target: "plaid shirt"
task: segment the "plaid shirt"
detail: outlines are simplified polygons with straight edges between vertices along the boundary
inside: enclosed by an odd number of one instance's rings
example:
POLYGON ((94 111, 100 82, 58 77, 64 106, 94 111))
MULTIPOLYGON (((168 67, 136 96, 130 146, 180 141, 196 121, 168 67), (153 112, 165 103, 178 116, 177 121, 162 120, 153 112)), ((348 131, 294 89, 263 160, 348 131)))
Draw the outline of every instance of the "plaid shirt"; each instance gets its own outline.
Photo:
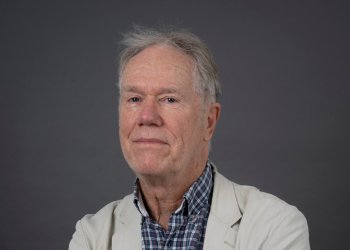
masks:
POLYGON ((202 175, 192 185, 184 195, 183 201, 179 208, 171 215, 168 225, 168 230, 166 231, 156 222, 149 215, 143 204, 142 198, 139 192, 139 186, 137 179, 134 190, 134 203, 138 210, 142 216, 141 230, 142 234, 142 249, 153 250, 151 249, 178 250, 198 250, 203 249, 204 239, 207 222, 210 209, 210 203, 213 184, 213 171, 209 161, 202 175))

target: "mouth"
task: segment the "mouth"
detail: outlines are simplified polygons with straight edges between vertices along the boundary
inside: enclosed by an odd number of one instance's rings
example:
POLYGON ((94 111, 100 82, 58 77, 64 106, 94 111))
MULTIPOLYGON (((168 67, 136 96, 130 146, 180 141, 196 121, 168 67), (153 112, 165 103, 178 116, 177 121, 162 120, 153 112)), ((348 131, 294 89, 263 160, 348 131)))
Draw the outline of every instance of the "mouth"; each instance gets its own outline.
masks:
POLYGON ((156 138, 140 138, 133 140, 134 143, 141 144, 149 144, 153 145, 151 144, 158 145, 163 145, 168 144, 164 141, 156 138))

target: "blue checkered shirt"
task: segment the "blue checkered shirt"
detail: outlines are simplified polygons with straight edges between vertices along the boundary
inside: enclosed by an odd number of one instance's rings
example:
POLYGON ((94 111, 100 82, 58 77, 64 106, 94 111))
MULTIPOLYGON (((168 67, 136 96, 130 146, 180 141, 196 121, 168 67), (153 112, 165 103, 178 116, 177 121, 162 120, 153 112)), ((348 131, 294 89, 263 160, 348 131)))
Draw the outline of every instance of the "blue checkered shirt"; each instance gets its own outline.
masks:
POLYGON ((134 203, 138 210, 142 216, 141 230, 142 236, 142 249, 153 250, 153 249, 176 250, 198 250, 203 249, 204 239, 207 222, 210 209, 210 203, 213 184, 213 171, 210 163, 208 162, 204 171, 200 177, 192 185, 184 195, 183 201, 179 208, 172 214, 169 220, 167 232, 157 222, 150 217, 143 204, 142 198, 139 192, 139 186, 137 179, 134 190, 134 203))

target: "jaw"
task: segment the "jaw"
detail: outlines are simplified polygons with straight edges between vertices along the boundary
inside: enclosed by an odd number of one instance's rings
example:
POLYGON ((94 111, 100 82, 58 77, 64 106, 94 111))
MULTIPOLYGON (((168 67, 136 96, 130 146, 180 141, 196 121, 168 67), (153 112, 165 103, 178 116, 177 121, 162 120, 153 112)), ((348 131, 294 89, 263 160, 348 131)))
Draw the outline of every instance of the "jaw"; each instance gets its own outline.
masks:
POLYGON ((165 137, 165 132, 161 133, 163 137, 157 132, 158 138, 162 138, 167 143, 136 143, 132 141, 132 133, 127 133, 121 126, 119 132, 122 150, 127 163, 138 178, 153 185, 166 186, 173 188, 177 186, 187 186, 195 181, 203 171, 209 154, 208 143, 199 137, 203 133, 199 133, 189 126, 190 131, 187 132, 187 136, 182 136, 187 138, 191 137, 191 140, 181 140, 182 137, 176 137, 176 134, 169 132, 165 137))

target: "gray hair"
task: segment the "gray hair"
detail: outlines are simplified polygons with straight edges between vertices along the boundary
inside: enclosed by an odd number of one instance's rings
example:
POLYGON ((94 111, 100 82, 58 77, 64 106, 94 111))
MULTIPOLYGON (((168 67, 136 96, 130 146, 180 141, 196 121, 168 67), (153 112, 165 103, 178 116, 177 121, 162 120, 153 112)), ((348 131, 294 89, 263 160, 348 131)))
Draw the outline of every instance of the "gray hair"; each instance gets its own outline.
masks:
POLYGON ((209 99, 212 102, 217 102, 221 94, 221 88, 218 77, 218 70, 211 53, 205 43, 192 33, 188 31, 171 27, 156 29, 151 29, 135 25, 134 30, 124 35, 124 39, 120 42, 126 47, 120 54, 119 67, 119 90, 121 86, 122 75, 125 67, 129 60, 143 50, 154 45, 163 44, 172 46, 180 50, 191 57, 194 61, 198 80, 196 81, 195 88, 204 94, 205 99, 209 99))

